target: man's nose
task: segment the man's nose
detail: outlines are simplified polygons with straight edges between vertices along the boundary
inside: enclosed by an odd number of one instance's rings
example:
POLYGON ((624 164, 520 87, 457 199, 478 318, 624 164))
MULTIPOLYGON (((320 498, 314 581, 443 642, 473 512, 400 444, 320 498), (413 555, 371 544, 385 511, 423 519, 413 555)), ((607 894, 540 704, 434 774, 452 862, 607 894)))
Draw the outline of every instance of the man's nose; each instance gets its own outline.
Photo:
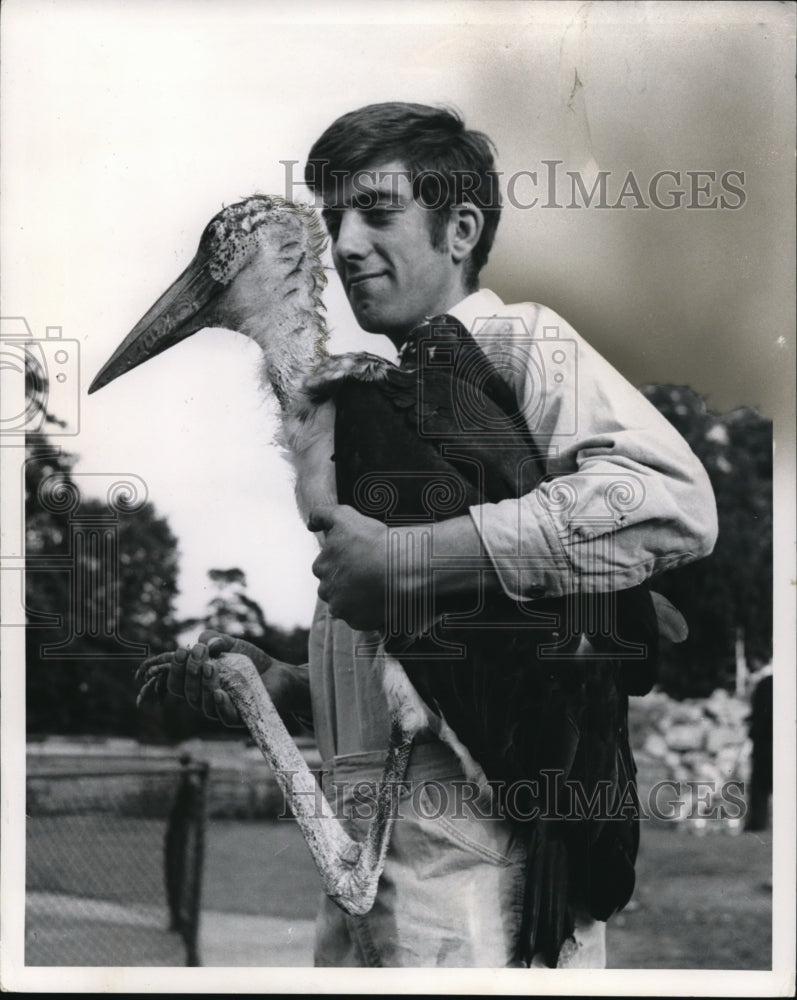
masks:
POLYGON ((334 255, 345 261, 364 257, 368 250, 367 228, 359 213, 355 210, 348 210, 343 212, 333 250, 334 255))

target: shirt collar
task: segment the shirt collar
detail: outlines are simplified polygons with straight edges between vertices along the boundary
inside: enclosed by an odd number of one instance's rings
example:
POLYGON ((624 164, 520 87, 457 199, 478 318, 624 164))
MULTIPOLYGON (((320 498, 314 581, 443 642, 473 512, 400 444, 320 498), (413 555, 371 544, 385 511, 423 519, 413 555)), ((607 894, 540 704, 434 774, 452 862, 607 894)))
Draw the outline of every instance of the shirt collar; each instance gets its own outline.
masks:
POLYGON ((477 319, 494 316, 504 309, 504 304, 497 294, 488 289, 483 288, 462 299, 457 305, 446 311, 456 318, 471 333, 477 319))
MULTIPOLYGON (((506 307, 498 295, 488 289, 481 289, 463 299, 444 314, 452 317, 464 326, 471 333, 477 320, 494 316, 506 307)), ((417 349, 415 333, 421 328, 420 324, 411 333, 399 349, 398 353, 399 361, 403 364, 411 361, 417 349)))

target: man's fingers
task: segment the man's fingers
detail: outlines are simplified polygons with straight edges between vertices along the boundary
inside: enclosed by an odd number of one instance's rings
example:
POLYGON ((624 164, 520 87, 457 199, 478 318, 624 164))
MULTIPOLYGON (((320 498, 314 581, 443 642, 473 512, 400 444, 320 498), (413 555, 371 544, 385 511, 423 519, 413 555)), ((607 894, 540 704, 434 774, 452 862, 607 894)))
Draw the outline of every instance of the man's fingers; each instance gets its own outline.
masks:
POLYGON ((202 707, 202 674, 204 662, 207 658, 207 646, 202 643, 198 643, 193 646, 188 654, 185 666, 185 697, 189 705, 195 709, 202 707))
POLYGON ((231 651, 235 642, 234 637, 219 632, 213 629, 206 629, 201 632, 198 638, 197 642, 208 646, 209 651, 211 655, 215 655, 219 652, 231 651))
POLYGON ((201 684, 201 705, 203 713, 209 718, 214 719, 218 718, 218 714, 214 694, 214 690, 217 680, 215 676, 216 672, 215 664, 208 657, 203 665, 201 684))
MULTIPOLYGON (((225 635, 215 635, 206 641, 209 655, 214 658, 222 653, 232 651, 235 643, 234 637, 225 635)), ((203 641, 201 635, 199 641, 203 641)))
POLYGON ((174 651, 171 655, 171 663, 167 678, 167 690, 172 694, 181 698, 185 698, 185 669, 188 656, 188 648, 182 647, 174 651))
POLYGON ((242 723, 238 712, 233 704, 231 699, 227 693, 218 688, 213 693, 216 713, 219 719, 225 726, 232 727, 240 727, 242 723))
POLYGON ((219 687, 218 671, 219 667, 218 662, 213 660, 210 656, 206 656, 202 664, 201 679, 201 705, 203 713, 209 718, 219 720, 227 727, 240 727, 242 723, 238 712, 228 694, 219 687))
POLYGON ((213 656, 232 650, 236 640, 213 630, 204 630, 200 636, 200 640, 191 647, 183 647, 147 658, 136 670, 136 680, 139 685, 146 680, 148 670, 156 666, 168 665, 169 669, 163 672, 163 680, 170 693, 185 700, 194 710, 200 710, 210 718, 219 720, 227 727, 240 727, 242 723, 238 712, 228 694, 219 688, 218 663, 213 656))

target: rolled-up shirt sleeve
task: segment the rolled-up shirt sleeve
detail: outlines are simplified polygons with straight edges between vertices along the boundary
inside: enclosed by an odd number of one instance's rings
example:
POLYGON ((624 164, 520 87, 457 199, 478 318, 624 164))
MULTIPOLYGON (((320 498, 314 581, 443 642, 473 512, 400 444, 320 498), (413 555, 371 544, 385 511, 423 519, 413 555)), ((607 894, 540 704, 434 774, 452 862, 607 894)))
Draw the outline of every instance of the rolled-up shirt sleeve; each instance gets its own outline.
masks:
POLYGON ((545 454, 546 477, 533 491, 517 499, 471 507, 470 514, 505 591, 515 599, 530 599, 576 592, 599 592, 633 587, 656 574, 710 554, 717 536, 716 506, 712 489, 702 464, 676 429, 629 383, 554 311, 532 304, 506 309, 516 311, 509 340, 507 320, 495 318, 473 332, 488 354, 498 358, 507 380, 511 383, 536 444, 545 454), (503 346, 498 350, 498 333, 503 332, 503 346))

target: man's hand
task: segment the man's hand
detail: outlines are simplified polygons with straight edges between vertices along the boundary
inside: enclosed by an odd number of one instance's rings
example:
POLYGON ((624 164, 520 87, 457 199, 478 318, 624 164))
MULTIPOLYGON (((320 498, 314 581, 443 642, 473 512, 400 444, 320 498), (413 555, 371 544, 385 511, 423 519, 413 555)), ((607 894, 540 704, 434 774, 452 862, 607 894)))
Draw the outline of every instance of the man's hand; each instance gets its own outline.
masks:
POLYGON ((318 594, 328 605, 332 615, 346 621, 353 629, 385 631, 387 607, 411 606, 415 628, 428 628, 435 616, 441 612, 469 608, 485 594, 499 592, 500 583, 470 516, 465 515, 432 524, 414 525, 391 528, 397 543, 388 550, 388 530, 380 521, 363 516, 349 506, 333 506, 312 511, 308 524, 309 530, 326 532, 322 550, 313 565, 313 572, 320 580, 318 594))
POLYGON ((145 660, 137 670, 139 683, 153 666, 160 666, 167 672, 166 686, 169 692, 186 700, 193 709, 200 710, 209 718, 221 721, 226 727, 238 727, 243 725, 238 712, 228 694, 220 687, 217 656, 228 651, 247 655, 254 663, 272 700, 279 711, 287 710, 291 700, 291 668, 271 657, 262 650, 247 642, 212 630, 205 630, 200 635, 197 643, 190 648, 184 647, 145 660))
POLYGON ((387 530, 381 522, 364 516, 347 505, 317 509, 311 513, 308 525, 309 530, 326 532, 322 549, 311 570, 320 580, 318 591, 319 597, 326 602, 332 615, 346 621, 352 628, 364 630, 382 630, 385 620, 387 577, 387 530))

